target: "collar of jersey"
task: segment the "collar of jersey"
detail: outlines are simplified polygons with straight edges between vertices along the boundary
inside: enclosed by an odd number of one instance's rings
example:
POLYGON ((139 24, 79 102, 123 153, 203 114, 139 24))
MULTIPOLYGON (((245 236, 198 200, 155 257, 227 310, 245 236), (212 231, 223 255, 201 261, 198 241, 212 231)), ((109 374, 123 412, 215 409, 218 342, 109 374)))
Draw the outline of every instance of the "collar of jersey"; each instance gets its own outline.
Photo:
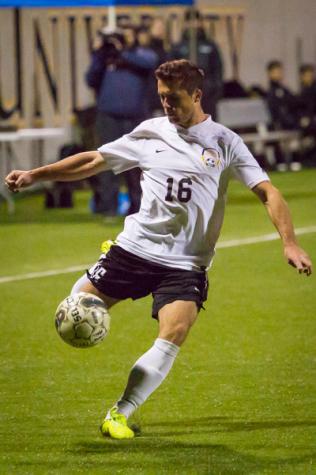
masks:
POLYGON ((208 126, 212 124, 210 123, 213 122, 211 115, 207 115, 209 116, 204 120, 203 121, 188 128, 185 128, 179 125, 174 124, 175 127, 178 131, 179 132, 184 135, 190 135, 193 130, 193 132, 197 131, 199 132, 204 126, 208 126))

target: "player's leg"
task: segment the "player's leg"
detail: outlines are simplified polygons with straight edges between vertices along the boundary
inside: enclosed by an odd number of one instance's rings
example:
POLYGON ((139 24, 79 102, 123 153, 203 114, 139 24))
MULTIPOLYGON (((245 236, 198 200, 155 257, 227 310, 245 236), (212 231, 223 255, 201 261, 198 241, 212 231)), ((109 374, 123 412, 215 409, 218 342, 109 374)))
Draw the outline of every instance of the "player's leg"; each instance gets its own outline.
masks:
POLYGON ((129 438, 134 436, 133 432, 127 426, 127 419, 150 395, 163 381, 171 369, 179 350, 196 318, 199 310, 206 299, 208 286, 206 273, 202 272, 175 270, 144 261, 144 263, 139 262, 139 268, 141 272, 139 276, 140 281, 146 275, 146 282, 153 278, 153 283, 150 291, 154 298, 152 315, 159 320, 159 334, 152 347, 136 361, 130 373, 125 391, 113 408, 109 411, 101 427, 103 435, 109 435, 114 438, 129 438), (117 416, 119 420, 115 421, 117 416))
MULTIPOLYGON (((71 295, 73 295, 79 292, 86 292, 91 293, 97 296, 103 300, 108 309, 121 300, 113 298, 106 295, 96 288, 88 278, 86 274, 83 274, 76 282, 72 288, 71 295)), ((110 430, 115 431, 115 438, 129 438, 134 437, 134 433, 127 425, 125 417, 119 414, 114 414, 111 423, 111 427, 106 427, 106 424, 102 424, 104 425, 103 431, 104 435, 110 435, 110 430)))
POLYGON ((123 394, 112 409, 108 413, 104 422, 101 427, 101 430, 104 435, 109 435, 114 438, 130 438, 134 436, 133 432, 127 426, 126 420, 160 385, 166 377, 170 371, 181 346, 184 341, 197 317, 198 309, 196 302, 192 301, 175 301, 164 306, 160 309, 158 314, 159 324, 159 334, 152 347, 136 361, 130 373, 127 385, 123 394), (118 416, 122 420, 113 429, 112 419, 118 416))
POLYGON ((198 315, 198 309, 195 301, 189 301, 177 300, 170 303, 161 308, 158 315, 159 321, 159 338, 166 340, 180 347, 185 340, 198 315))
POLYGON ((190 329, 197 317, 198 311, 196 303, 189 301, 175 301, 166 305, 160 310, 158 315, 159 323, 159 334, 152 347, 136 361, 131 371, 126 388, 121 398, 116 405, 119 411, 128 417, 138 408, 162 382, 170 371, 181 346, 189 332, 190 329))
POLYGON ((108 309, 112 307, 115 303, 119 302, 120 300, 108 296, 103 293, 94 286, 88 278, 86 274, 85 274, 79 278, 76 282, 72 288, 71 292, 71 296, 79 292, 87 292, 95 295, 102 299, 108 309))

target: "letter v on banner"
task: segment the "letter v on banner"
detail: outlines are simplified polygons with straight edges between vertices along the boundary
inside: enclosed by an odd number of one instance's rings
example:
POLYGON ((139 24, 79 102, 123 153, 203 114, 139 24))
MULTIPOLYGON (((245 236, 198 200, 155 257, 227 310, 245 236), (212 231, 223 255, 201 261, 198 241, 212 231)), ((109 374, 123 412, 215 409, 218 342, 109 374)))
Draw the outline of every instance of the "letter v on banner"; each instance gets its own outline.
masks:
POLYGON ((228 40, 229 47, 230 51, 230 55, 232 63, 233 78, 237 80, 239 79, 239 67, 241 52, 243 31, 244 21, 244 15, 238 15, 234 16, 228 15, 226 18, 226 24, 228 40))

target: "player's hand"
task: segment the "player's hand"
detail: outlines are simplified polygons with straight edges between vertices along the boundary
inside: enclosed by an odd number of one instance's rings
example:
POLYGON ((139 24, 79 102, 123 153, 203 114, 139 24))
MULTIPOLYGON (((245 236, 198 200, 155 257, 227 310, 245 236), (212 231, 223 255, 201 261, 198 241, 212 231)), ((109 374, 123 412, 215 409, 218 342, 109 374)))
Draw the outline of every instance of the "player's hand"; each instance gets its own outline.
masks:
POLYGON ((312 264, 311 260, 305 251, 295 244, 291 244, 284 247, 284 254, 289 264, 296 268, 300 274, 305 273, 308 277, 312 272, 312 264))
POLYGON ((9 173, 5 179, 6 186, 8 187, 10 191, 17 192, 22 188, 25 188, 33 184, 35 180, 30 171, 13 170, 13 171, 9 173))

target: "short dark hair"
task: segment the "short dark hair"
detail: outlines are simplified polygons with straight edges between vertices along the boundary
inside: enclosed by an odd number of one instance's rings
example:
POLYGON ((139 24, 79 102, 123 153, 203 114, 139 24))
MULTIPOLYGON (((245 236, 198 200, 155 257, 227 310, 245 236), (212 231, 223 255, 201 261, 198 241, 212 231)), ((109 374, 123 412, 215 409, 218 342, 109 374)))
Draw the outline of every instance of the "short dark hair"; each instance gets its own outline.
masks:
POLYGON ((136 28, 136 32, 137 34, 140 33, 150 33, 150 29, 147 27, 143 25, 139 26, 141 27, 136 28))
POLYGON ((300 74, 304 74, 306 72, 314 72, 315 70, 315 69, 314 65, 309 63, 304 63, 306 64, 302 64, 299 69, 300 74))
POLYGON ((180 87, 186 90, 191 96, 196 89, 202 89, 204 77, 204 71, 193 63, 185 59, 178 60, 168 61, 162 64, 156 69, 155 74, 156 78, 166 82, 178 82, 180 87))
POLYGON ((274 69, 277 68, 282 68, 283 66, 282 62, 278 60, 273 60, 269 62, 266 67, 267 71, 269 72, 274 69))

